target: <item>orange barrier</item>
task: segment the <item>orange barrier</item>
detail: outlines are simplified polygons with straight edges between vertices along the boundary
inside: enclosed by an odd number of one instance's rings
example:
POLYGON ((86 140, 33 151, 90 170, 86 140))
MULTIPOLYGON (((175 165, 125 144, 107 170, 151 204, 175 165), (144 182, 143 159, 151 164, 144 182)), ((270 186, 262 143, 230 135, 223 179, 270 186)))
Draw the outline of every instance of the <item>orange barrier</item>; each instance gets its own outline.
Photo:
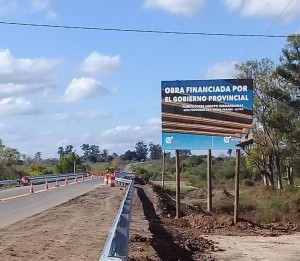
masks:
POLYGON ((32 194, 34 193, 33 184, 31 182, 30 189, 29 193, 32 194))
POLYGON ((115 187, 115 176, 111 174, 110 174, 108 178, 108 187, 115 187))
POLYGON ((104 186, 108 185, 108 180, 109 174, 105 174, 104 177, 104 181, 103 185, 106 185, 104 186))

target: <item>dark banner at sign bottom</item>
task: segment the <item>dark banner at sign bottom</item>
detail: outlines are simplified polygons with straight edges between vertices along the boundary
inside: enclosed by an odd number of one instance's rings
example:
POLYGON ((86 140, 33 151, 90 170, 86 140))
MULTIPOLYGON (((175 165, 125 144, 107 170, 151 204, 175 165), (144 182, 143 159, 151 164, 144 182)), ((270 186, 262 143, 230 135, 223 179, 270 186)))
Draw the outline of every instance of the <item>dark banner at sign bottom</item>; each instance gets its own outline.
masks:
POLYGON ((236 146, 239 142, 239 138, 229 136, 225 137, 219 136, 194 135, 188 134, 183 134, 163 132, 162 135, 162 149, 165 150, 182 150, 180 149, 199 150, 210 149, 219 150, 236 149, 236 146))

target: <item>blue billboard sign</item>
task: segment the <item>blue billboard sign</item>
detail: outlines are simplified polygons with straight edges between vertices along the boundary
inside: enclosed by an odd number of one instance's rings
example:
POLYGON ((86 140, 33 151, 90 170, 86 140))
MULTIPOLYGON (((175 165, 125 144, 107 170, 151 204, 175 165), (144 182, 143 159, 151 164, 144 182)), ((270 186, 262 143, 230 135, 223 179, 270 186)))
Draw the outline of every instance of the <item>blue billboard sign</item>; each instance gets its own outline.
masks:
POLYGON ((221 150, 228 149, 235 149, 243 133, 247 133, 252 129, 253 111, 253 79, 220 79, 218 80, 198 80, 176 81, 161 81, 161 88, 162 110, 162 149, 169 150, 192 149, 190 150, 211 149, 221 150))

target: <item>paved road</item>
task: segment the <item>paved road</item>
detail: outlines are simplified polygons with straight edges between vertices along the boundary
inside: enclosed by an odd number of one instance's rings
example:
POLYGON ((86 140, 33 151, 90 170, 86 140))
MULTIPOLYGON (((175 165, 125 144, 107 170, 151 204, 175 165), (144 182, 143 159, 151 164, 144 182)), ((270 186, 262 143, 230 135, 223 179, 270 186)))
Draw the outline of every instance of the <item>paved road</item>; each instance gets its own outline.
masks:
MULTIPOLYGON (((83 194, 88 192, 92 190, 103 183, 103 178, 98 179, 88 180, 82 182, 70 184, 66 186, 62 186, 45 191, 37 191, 41 189, 44 190, 44 185, 35 185, 35 194, 29 194, 29 187, 22 187, 6 190, 0 192, 1 197, 0 200, 0 229, 21 220, 25 218, 41 212, 47 209, 63 203, 75 197, 83 194), (20 197, 15 195, 25 195, 20 197), (7 197, 12 197, 10 199, 7 197)), ((56 184, 52 184, 51 187, 55 185, 56 184)))

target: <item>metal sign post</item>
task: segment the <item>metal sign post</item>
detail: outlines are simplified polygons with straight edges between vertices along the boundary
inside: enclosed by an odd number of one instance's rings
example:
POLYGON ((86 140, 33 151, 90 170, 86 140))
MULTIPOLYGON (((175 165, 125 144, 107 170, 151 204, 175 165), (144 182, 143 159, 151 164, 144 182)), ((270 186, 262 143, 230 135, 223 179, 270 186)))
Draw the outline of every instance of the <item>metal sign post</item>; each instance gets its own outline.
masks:
POLYGON ((176 153, 176 217, 179 218, 180 218, 180 169, 179 154, 179 150, 176 150, 175 155, 176 153))
POLYGON ((164 189, 164 180, 165 166, 165 151, 163 151, 162 158, 162 186, 164 189))
POLYGON ((240 167, 240 151, 238 148, 236 151, 236 164, 235 181, 235 194, 234 211, 234 224, 237 224, 238 220, 239 204, 239 185, 240 167))
POLYGON ((212 162, 211 149, 208 150, 207 161, 207 210, 210 214, 212 211, 212 162))

